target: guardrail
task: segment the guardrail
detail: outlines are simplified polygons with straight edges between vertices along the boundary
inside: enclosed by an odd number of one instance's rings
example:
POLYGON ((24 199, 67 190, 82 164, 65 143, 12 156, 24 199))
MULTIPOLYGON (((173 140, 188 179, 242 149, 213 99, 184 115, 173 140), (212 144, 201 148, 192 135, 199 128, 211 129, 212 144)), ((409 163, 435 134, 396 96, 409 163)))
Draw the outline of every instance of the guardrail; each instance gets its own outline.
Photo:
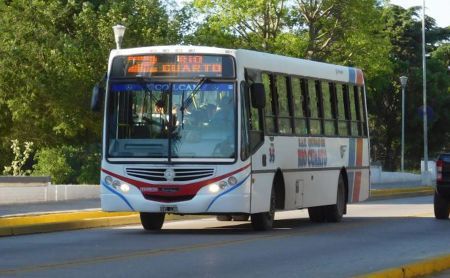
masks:
POLYGON ((47 185, 51 184, 51 177, 49 176, 0 176, 0 186, 10 186, 18 184, 20 185, 25 184, 47 185))
POLYGON ((0 204, 17 204, 24 203, 47 202, 68 200, 81 199, 86 199, 99 198, 100 190, 99 185, 52 185, 50 177, 33 177, 23 176, 19 177, 3 176, 0 179, 0 204))
MULTIPOLYGON (((100 192, 100 185, 52 185, 50 182, 50 177, 16 177, 2 176, 0 179, 0 204, 10 204, 23 203, 42 202, 99 198, 100 192)), ((383 172, 381 167, 371 166, 371 181, 372 189, 399 188, 421 186, 421 176, 416 174, 393 172, 383 172)))

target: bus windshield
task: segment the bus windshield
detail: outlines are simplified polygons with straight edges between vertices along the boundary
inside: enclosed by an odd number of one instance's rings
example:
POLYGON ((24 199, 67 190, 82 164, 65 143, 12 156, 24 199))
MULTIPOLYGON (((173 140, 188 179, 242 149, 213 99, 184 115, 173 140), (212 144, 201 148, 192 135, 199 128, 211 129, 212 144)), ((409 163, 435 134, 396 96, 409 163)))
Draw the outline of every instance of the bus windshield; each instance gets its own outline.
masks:
POLYGON ((198 83, 192 82, 120 82, 111 84, 108 98, 107 119, 107 153, 109 158, 154 158, 163 159, 176 158, 234 158, 236 151, 235 140, 236 126, 236 105, 234 89, 234 82, 213 82, 204 80, 198 83))

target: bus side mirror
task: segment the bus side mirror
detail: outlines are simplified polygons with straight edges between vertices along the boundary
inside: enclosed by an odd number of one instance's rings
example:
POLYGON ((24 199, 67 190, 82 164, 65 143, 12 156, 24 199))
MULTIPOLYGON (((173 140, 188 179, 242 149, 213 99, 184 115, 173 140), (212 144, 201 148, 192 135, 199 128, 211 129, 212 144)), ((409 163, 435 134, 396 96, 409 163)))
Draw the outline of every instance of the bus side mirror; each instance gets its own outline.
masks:
POLYGON ((264 85, 261 83, 252 83, 250 87, 251 97, 252 107, 259 109, 264 109, 265 105, 265 92, 264 85))
POLYGON ((105 89, 102 87, 101 88, 99 84, 96 84, 93 89, 92 91, 91 104, 91 110, 95 112, 99 112, 101 108, 101 103, 103 102, 105 89))

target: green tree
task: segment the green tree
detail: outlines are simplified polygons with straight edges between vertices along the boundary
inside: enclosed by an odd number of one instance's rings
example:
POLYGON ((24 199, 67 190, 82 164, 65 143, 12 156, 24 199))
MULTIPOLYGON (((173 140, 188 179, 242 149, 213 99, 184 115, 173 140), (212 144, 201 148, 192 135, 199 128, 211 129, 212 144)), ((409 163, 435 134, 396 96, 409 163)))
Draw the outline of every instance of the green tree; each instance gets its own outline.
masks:
POLYGON ((384 24, 381 18, 382 8, 376 0, 363 0, 359 1, 347 0, 296 0, 296 4, 290 12, 292 25, 300 38, 304 41, 300 56, 314 60, 323 61, 362 68, 369 78, 390 72, 390 63, 388 58, 390 49, 390 44, 388 39, 382 31, 384 24))
POLYGON ((268 51, 274 51, 274 42, 279 35, 283 33, 283 29, 286 25, 287 8, 285 0, 267 0, 253 1, 225 0, 195 0, 194 5, 207 15, 207 21, 214 33, 221 29, 225 29, 225 33, 239 38, 244 48, 253 49, 268 51))
MULTIPOLYGON (((422 154, 423 146, 423 125, 420 110, 422 103, 421 24, 417 13, 419 8, 404 9, 394 5, 389 5, 384 10, 385 32, 389 39, 392 47, 389 57, 392 64, 393 73, 382 76, 374 80, 368 94, 369 111, 371 115, 372 147, 372 158, 382 161, 385 168, 391 170, 398 168, 400 155, 401 97, 401 89, 398 78, 403 74, 409 77, 407 88, 406 101, 405 151, 406 167, 418 169, 422 154)), ((449 97, 448 93, 449 79, 444 63, 433 57, 427 61, 427 82, 428 104, 434 111, 434 117, 429 120, 429 142, 430 154, 441 149, 445 144, 445 139, 448 135, 449 130, 448 125, 442 124, 448 121, 448 105, 449 97)), ((444 29, 436 27, 433 18, 426 18, 427 53, 433 52, 439 43, 449 39, 449 33, 444 29)))
MULTIPOLYGON (((90 93, 92 86, 106 73, 107 59, 110 49, 115 46, 111 27, 118 23, 128 26, 124 47, 158 44, 174 44, 180 40, 177 23, 172 23, 166 8, 159 0, 95 1, 54 0, 50 1, 36 0, 0 1, 0 151, 6 154, 11 139, 34 142, 37 149, 48 147, 67 145, 85 147, 100 142, 101 133, 102 115, 89 112, 90 93)), ((8 164, 12 155, 0 157, 0 167, 8 164)))

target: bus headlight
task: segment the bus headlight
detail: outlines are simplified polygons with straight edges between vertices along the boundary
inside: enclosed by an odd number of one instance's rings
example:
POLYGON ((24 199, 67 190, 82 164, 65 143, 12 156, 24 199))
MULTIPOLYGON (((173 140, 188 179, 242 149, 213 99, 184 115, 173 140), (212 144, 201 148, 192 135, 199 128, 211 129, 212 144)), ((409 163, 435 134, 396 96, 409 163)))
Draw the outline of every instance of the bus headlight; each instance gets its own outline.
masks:
POLYGON ((108 185, 112 185, 113 181, 113 178, 110 176, 106 176, 104 179, 105 183, 108 185))
POLYGON ((232 186, 237 184, 237 178, 233 176, 232 176, 228 178, 228 182, 230 186, 231 185, 232 186))
POLYGON ((124 183, 123 182, 120 186, 120 190, 125 193, 129 191, 130 190, 130 186, 128 184, 124 183))
POLYGON ((115 180, 112 182, 112 186, 116 189, 119 189, 121 186, 121 182, 119 180, 115 180))
POLYGON ((209 187, 209 191, 212 193, 216 193, 220 190, 220 186, 218 184, 214 183, 212 184, 210 184, 209 187))
POLYGON ((220 181, 218 185, 219 185, 220 189, 223 189, 228 185, 226 181, 220 181))

